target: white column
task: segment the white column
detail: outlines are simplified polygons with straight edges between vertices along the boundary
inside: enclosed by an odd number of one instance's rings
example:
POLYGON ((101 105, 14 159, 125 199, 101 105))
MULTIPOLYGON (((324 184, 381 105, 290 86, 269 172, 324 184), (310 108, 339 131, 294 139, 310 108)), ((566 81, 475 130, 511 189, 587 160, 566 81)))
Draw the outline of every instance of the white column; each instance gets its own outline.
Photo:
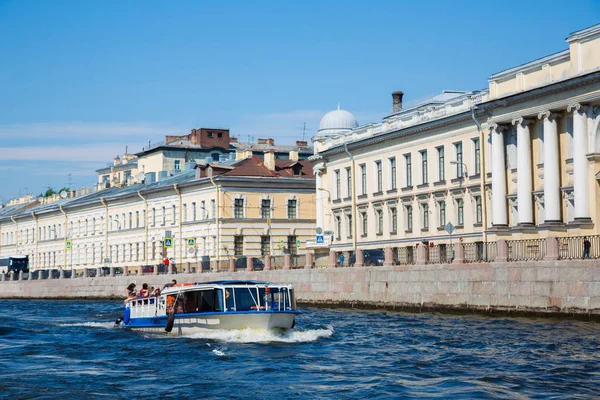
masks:
POLYGON ((518 212, 518 221, 519 225, 530 225, 534 223, 533 214, 533 189, 531 139, 529 125, 534 121, 519 117, 514 119, 512 124, 517 126, 517 190, 518 212))
POLYGON ((324 229, 323 209, 324 205, 323 200, 323 191, 318 189, 323 188, 323 184, 322 173, 321 168, 315 166, 314 171, 316 178, 316 224, 318 228, 324 229))
POLYGON ((575 103, 568 106, 568 111, 573 113, 573 150, 574 200, 575 204, 574 215, 575 220, 590 220, 588 177, 588 161, 586 155, 588 145, 587 140, 587 119, 586 112, 587 106, 577 103, 575 103))
POLYGON ((493 123, 490 127, 492 142, 492 156, 491 158, 492 164, 492 226, 508 226, 506 191, 507 193, 505 158, 504 133, 505 127, 493 123))
POLYGON ((546 111, 539 113, 538 118, 543 120, 544 142, 544 198, 545 222, 551 223, 556 222, 561 222, 561 195, 560 197, 559 142, 556 118, 559 118, 563 115, 546 111))

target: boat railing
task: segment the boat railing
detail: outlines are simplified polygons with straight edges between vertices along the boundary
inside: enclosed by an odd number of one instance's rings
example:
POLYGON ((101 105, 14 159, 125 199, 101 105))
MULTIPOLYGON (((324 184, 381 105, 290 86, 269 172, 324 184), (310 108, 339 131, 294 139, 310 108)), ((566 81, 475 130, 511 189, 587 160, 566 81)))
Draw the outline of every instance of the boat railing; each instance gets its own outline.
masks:
POLYGON ((158 308, 157 306, 159 301, 159 297, 145 297, 143 298, 137 298, 129 300, 126 305, 130 310, 130 314, 132 318, 144 317, 155 316, 158 308))

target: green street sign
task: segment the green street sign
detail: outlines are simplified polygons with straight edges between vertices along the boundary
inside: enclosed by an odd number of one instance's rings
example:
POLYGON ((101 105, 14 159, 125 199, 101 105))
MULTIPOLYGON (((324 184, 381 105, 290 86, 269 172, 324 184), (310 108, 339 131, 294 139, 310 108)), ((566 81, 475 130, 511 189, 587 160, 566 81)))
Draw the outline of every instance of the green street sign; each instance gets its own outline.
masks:
POLYGON ((301 243, 300 239, 296 239, 296 245, 298 249, 301 247, 301 243))
POLYGON ((284 247, 284 240, 282 239, 280 239, 280 249, 283 249, 284 247))
POLYGON ((65 244, 66 250, 71 250, 72 246, 72 241, 70 240, 66 240, 65 244))
POLYGON ((187 245, 191 247, 196 245, 196 239, 194 238, 188 238, 187 241, 187 245))

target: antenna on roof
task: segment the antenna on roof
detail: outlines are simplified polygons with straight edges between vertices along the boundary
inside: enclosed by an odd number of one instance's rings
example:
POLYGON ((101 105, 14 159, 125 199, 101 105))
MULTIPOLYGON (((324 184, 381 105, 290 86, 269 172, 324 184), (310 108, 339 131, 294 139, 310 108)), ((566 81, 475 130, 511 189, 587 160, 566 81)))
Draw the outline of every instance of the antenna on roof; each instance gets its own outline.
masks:
POLYGON ((338 108, 336 109, 340 110, 341 108, 340 109, 340 104, 338 101, 338 108))
POLYGON ((61 194, 59 194, 62 199, 65 199, 68 195, 68 193, 64 190, 59 193, 61 194))
POLYGON ((306 122, 304 122, 303 127, 303 132, 302 141, 304 141, 305 137, 306 122))
POLYGON ((128 146, 126 146, 125 150, 125 154, 129 153, 128 152, 128 146))
POLYGON ((72 175, 70 172, 68 175, 68 185, 69 191, 72 187, 72 175))

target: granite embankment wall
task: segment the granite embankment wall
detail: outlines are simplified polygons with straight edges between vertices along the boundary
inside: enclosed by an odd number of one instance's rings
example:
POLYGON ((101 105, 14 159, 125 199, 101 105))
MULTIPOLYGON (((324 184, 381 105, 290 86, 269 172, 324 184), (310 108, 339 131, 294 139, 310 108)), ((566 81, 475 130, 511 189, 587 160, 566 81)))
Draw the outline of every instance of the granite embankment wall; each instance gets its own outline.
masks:
POLYGON ((445 309, 469 311, 498 311, 516 313, 578 314, 600 317, 600 260, 576 260, 572 261, 556 261, 419 265, 401 266, 303 269, 162 275, 127 276, 11 281, 0 281, 0 299, 23 298, 70 299, 101 298, 123 298, 125 286, 134 281, 138 286, 145 282, 155 286, 162 286, 174 277, 180 282, 231 279, 248 279, 293 283, 298 301, 305 304, 319 305, 342 305, 356 307, 381 307, 401 309, 445 309))

